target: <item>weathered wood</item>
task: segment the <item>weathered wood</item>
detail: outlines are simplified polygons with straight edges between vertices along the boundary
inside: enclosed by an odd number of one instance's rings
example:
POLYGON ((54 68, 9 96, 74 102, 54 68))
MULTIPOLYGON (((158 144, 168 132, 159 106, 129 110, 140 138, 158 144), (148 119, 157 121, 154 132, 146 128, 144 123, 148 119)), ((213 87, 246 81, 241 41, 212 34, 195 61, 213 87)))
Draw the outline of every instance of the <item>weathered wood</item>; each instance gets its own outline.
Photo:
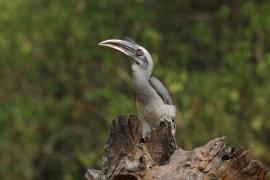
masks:
POLYGON ((267 171, 265 167, 255 159, 251 152, 242 148, 236 148, 227 146, 224 137, 216 138, 210 141, 205 145, 197 148, 191 151, 186 151, 177 146, 171 132, 170 126, 165 121, 158 124, 153 129, 146 142, 141 143, 141 124, 136 116, 120 116, 117 121, 113 121, 109 138, 105 146, 102 168, 101 170, 87 170, 86 175, 86 179, 91 180, 103 180, 107 179, 120 180, 124 179, 129 180, 143 179, 148 180, 162 180, 166 179, 175 180, 183 180, 192 179, 207 180, 220 179, 225 180, 248 179, 252 180, 259 179, 267 179, 267 171))

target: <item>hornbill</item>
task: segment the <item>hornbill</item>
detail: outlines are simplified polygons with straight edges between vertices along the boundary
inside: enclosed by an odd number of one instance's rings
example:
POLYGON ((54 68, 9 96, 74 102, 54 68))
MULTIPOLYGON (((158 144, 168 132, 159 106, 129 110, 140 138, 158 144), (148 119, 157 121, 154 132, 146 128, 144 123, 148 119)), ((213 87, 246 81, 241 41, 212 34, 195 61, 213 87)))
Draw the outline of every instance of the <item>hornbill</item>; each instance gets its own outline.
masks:
POLYGON ((132 75, 133 87, 134 87, 136 103, 139 118, 142 123, 142 128, 143 138, 146 138, 152 127, 157 123, 161 121, 168 121, 171 127, 171 132, 174 137, 176 129, 175 119, 176 113, 176 109, 172 102, 171 98, 167 90, 161 82, 156 77, 152 76, 153 67, 153 63, 152 58, 149 52, 143 47, 138 44, 130 38, 126 37, 122 37, 119 39, 111 39, 100 42, 98 45, 112 48, 117 50, 123 53, 129 57, 131 61, 132 75))

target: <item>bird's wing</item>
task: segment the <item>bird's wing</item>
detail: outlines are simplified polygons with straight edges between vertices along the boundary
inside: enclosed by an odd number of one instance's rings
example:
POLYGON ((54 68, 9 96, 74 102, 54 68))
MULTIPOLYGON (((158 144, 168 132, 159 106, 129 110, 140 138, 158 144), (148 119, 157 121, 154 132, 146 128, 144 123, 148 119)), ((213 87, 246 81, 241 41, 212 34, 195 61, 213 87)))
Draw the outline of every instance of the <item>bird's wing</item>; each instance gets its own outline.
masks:
POLYGON ((156 77, 152 76, 149 81, 151 85, 156 91, 161 98, 163 99, 164 103, 169 105, 173 105, 171 98, 168 91, 167 90, 160 80, 159 81, 156 77))

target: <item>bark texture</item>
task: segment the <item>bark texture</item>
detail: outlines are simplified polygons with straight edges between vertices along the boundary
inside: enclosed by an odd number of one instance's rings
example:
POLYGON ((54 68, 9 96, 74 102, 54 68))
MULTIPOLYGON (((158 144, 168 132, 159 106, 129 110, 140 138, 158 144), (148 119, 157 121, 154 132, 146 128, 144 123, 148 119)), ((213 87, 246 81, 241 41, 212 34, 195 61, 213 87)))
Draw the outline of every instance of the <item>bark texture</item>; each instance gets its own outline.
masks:
POLYGON ((170 127, 166 122, 162 122, 155 127, 145 142, 141 142, 141 124, 136 116, 120 116, 118 119, 113 121, 109 138, 105 146, 102 166, 101 170, 93 170, 88 169, 85 175, 87 180, 105 180, 109 179, 116 180, 137 180, 141 179, 150 180, 163 180, 167 179, 172 180, 212 180, 219 179, 223 180, 262 179, 267 179, 267 170, 261 163, 257 161, 249 150, 227 146, 225 142, 225 137, 216 138, 210 141, 205 145, 197 148, 191 151, 186 151, 177 146, 174 138, 170 133, 170 127))

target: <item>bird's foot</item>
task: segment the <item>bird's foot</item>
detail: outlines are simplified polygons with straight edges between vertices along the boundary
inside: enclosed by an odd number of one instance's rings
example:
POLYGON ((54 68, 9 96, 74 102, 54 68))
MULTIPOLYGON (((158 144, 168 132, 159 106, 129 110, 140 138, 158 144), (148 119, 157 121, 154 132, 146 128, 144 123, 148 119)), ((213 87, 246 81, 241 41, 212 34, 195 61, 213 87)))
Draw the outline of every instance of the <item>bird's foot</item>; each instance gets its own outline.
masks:
POLYGON ((160 118, 160 122, 159 120, 158 123, 165 122, 165 121, 170 122, 170 121, 167 117, 163 116, 160 118))
POLYGON ((176 127, 175 120, 172 118, 170 118, 163 116, 159 119, 161 120, 157 122, 158 124, 159 125, 160 125, 166 121, 168 122, 171 127, 172 134, 174 135, 175 133, 176 127))

